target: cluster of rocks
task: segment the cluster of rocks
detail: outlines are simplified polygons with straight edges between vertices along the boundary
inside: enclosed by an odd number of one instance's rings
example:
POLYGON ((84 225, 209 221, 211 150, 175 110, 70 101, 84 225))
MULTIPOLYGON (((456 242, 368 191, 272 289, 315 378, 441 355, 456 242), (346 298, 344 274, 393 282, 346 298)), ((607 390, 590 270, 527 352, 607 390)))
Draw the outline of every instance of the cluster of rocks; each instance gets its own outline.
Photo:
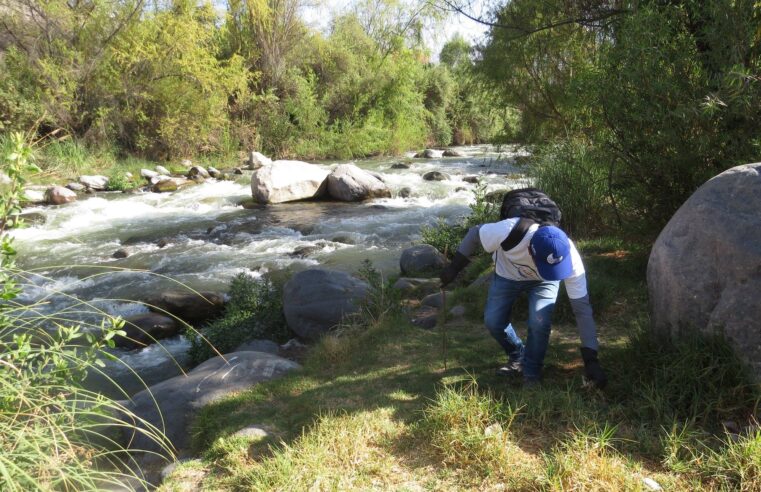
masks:
POLYGON ((415 154, 413 158, 420 158, 435 159, 445 157, 465 157, 465 154, 457 150, 453 149, 446 149, 442 150, 432 149, 426 149, 421 152, 415 154))
POLYGON ((352 164, 337 165, 331 172, 320 166, 300 161, 284 160, 272 161, 259 153, 252 153, 252 161, 257 167, 252 176, 251 187, 254 200, 259 203, 270 204, 312 199, 329 198, 342 201, 353 202, 374 198, 391 197, 390 188, 385 184, 381 175, 363 170, 352 164))

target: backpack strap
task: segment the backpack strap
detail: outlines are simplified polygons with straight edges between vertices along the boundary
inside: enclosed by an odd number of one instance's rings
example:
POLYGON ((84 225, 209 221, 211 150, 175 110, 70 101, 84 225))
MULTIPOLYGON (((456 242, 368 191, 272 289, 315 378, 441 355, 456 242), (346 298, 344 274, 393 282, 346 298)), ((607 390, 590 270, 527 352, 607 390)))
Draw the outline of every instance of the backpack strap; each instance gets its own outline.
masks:
POLYGON ((525 236, 531 226, 537 222, 529 218, 521 218, 512 229, 506 238, 501 244, 502 249, 505 251, 509 251, 518 245, 525 236))

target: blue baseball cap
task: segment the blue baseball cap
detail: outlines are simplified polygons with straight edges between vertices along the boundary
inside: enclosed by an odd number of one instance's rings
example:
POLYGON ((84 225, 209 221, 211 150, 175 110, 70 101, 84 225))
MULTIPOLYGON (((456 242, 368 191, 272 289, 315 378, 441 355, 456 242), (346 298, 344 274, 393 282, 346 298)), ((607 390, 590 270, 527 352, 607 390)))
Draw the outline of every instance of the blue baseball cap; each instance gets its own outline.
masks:
POLYGON ((530 241, 529 250, 539 273, 542 278, 546 280, 562 280, 571 276, 573 271, 570 243, 566 234, 560 229, 554 226, 542 226, 535 232, 530 241))

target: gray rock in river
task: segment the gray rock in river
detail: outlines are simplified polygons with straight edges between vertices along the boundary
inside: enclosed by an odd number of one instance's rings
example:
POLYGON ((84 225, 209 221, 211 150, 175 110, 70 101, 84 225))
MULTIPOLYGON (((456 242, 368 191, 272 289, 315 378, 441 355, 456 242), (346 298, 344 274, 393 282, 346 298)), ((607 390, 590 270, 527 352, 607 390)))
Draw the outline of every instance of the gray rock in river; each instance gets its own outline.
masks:
MULTIPOLYGON (((157 384, 132 396, 125 406, 139 417, 163 430, 165 434, 182 456, 188 451, 191 443, 189 425, 195 412, 202 408, 231 394, 247 390, 258 383, 278 378, 301 367, 297 363, 274 355, 260 352, 247 351, 233 353, 207 360, 188 373, 157 384)), ((157 452, 162 452, 155 443, 145 437, 142 433, 137 432, 127 437, 133 449, 157 452)))
POLYGON ((54 186, 47 189, 45 193, 45 199, 47 203, 54 205, 61 205, 72 202, 77 200, 77 194, 73 191, 67 188, 59 186, 54 186))
POLYGON ((279 203, 323 197, 327 190, 327 179, 330 172, 318 166, 304 162, 298 161, 279 160, 260 168, 253 173, 251 182, 252 196, 258 203, 279 203))
POLYGON ((427 181, 440 181, 449 180, 450 176, 445 173, 437 171, 431 171, 423 174, 423 179, 427 181))
POLYGON ((423 152, 419 153, 414 156, 416 158, 426 158, 431 159, 440 158, 443 156, 443 152, 439 150, 431 149, 425 149, 423 152))
POLYGON ((343 164, 336 167, 328 177, 328 194, 333 198, 338 200, 350 202, 359 201, 371 198, 391 197, 391 194, 389 189, 382 180, 352 164, 343 164))
POLYGON ((462 178, 462 181, 465 182, 473 184, 477 184, 479 181, 479 176, 466 176, 462 178))
POLYGON ((443 151, 443 157, 465 157, 465 155, 461 152, 457 150, 453 149, 447 149, 443 151))
POLYGON ((400 268, 403 275, 408 276, 431 276, 438 275, 442 268, 447 264, 444 255, 431 245, 425 244, 421 244, 405 249, 402 253, 400 260, 400 268))
MULTIPOLYGON (((170 176, 172 174, 169 170, 162 166, 158 165, 155 168, 158 173, 162 175, 170 176)), ((142 171, 141 174, 142 176, 142 171)))
POLYGON ((217 179, 221 177, 222 177, 222 173, 219 170, 212 166, 208 166, 207 170, 210 176, 217 179))
POLYGON ((129 252, 125 249, 123 248, 116 251, 112 254, 112 258, 119 259, 126 258, 129 256, 129 252))
POLYGON ((211 177, 208 171, 204 167, 200 166, 194 166, 190 168, 186 176, 192 179, 193 177, 199 176, 205 179, 207 179, 211 177))
POLYGON ((146 300, 145 303, 150 309, 156 312, 168 313, 190 324, 194 324, 214 318, 220 315, 224 308, 224 294, 213 292, 204 292, 196 293, 189 291, 165 291, 159 295, 146 300))
POLYGON ((324 333, 339 325, 345 316, 355 313, 360 309, 360 304, 367 294, 369 287, 366 283, 343 272, 321 269, 310 269, 295 274, 285 285, 283 291, 283 306, 288 326, 298 335, 304 338, 314 340, 318 338, 324 333))
POLYGON ((412 193, 411 188, 407 187, 404 187, 399 190, 399 196, 402 198, 408 198, 410 197, 412 193))
POLYGON ((66 185, 66 189, 67 188, 75 192, 80 192, 85 190, 86 188, 87 187, 82 184, 77 182, 71 182, 66 185))
POLYGON ((391 167, 391 169, 410 169, 411 165, 412 164, 407 163, 403 163, 399 162, 401 163, 394 163, 391 167))
POLYGON ((647 271, 652 323, 656 331, 670 335, 675 338, 690 337, 695 333, 702 333, 710 336, 718 333, 726 337, 741 357, 751 364, 757 378, 761 381, 761 331, 758 326, 761 315, 761 303, 757 301, 761 286, 761 182, 761 162, 732 168, 707 181, 681 206, 660 234, 651 251, 647 271))
POLYGON ((180 326, 175 319, 167 316, 155 313, 145 313, 126 318, 123 329, 126 333, 126 336, 116 336, 114 340, 117 346, 129 349, 140 348, 152 344, 157 340, 170 337, 177 334, 180 330, 180 326))
POLYGON ((97 191, 101 191, 106 190, 109 181, 108 177, 100 175, 84 175, 79 177, 79 182, 84 185, 88 188, 97 191))
POLYGON ((258 169, 273 162, 270 158, 256 151, 252 151, 249 155, 248 164, 249 169, 254 170, 258 169))

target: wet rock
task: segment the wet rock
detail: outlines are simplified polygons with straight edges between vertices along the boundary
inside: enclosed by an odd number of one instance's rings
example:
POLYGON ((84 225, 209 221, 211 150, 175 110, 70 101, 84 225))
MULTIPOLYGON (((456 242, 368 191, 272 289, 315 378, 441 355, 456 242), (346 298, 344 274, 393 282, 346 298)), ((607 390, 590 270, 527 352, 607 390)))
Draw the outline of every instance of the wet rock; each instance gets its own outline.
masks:
POLYGON ((355 313, 359 310, 361 301, 366 297, 369 286, 364 282, 343 272, 321 269, 309 269, 295 274, 285 285, 283 291, 283 306, 288 326, 298 335, 306 339, 315 340, 328 331, 339 325, 345 316, 355 313))
POLYGON ((123 329, 126 333, 126 336, 115 336, 114 340, 117 346, 129 349, 133 349, 143 347, 152 344, 157 340, 170 337, 176 335, 180 330, 180 326, 176 320, 167 316, 155 313, 145 313, 126 318, 123 329))
POLYGON ((79 177, 79 182, 84 185, 88 188, 97 191, 101 191, 106 190, 109 181, 108 177, 100 175, 84 175, 79 177))
POLYGON ((443 267, 446 265, 446 259, 437 249, 430 245, 426 244, 421 244, 405 249, 402 253, 400 260, 400 267, 401 271, 404 276, 431 276, 438 275, 443 267))
POLYGON ((235 167, 234 169, 233 167, 233 174, 237 175, 241 175, 243 174, 243 170, 239 167, 235 167))
POLYGON ((153 311, 162 313, 166 312, 190 324, 194 324, 214 318, 218 316, 222 313, 224 306, 224 298, 223 294, 214 292, 203 292, 197 293, 186 291, 166 291, 159 295, 148 299, 144 303, 153 311))
POLYGON ((465 157, 465 155, 461 152, 457 150, 451 149, 447 149, 442 152, 443 157, 465 157))
POLYGON ((411 188, 407 187, 404 187, 399 190, 399 196, 402 198, 409 198, 411 195, 411 188))
MULTIPOLYGON (((162 166, 158 165, 155 168, 158 173, 162 175, 170 176, 172 174, 169 170, 162 166)), ((141 174, 142 176, 142 171, 141 174)))
POLYGON ((321 197, 327 192, 327 178, 330 173, 321 167, 304 162, 282 160, 273 162, 260 168, 253 173, 251 184, 253 198, 260 203, 280 203, 321 197))
POLYGON ((61 205, 72 202, 77 200, 77 194, 73 191, 67 188, 59 186, 54 186, 47 189, 45 195, 45 201, 50 204, 55 205, 61 205))
POLYGON ((479 176, 466 176, 462 178, 462 181, 469 183, 476 184, 479 182, 479 176))
POLYGON ((727 339, 740 357, 752 367, 756 377, 761 380, 761 332, 758 328, 761 317, 761 303, 748 301, 756 298, 761 290, 761 169, 761 162, 734 167, 716 176, 705 183, 680 207, 660 234, 651 251, 647 271, 647 277, 652 323, 656 332, 674 339, 691 338, 700 333, 710 336, 721 335, 727 339))
POLYGON ((75 182, 71 182, 66 185, 66 189, 67 188, 75 192, 81 192, 85 190, 86 188, 83 184, 75 182))
POLYGON ((423 179, 427 181, 440 181, 449 180, 450 176, 445 173, 437 171, 431 171, 423 174, 423 179))
POLYGON ((167 246, 169 244, 169 240, 162 238, 163 239, 159 239, 156 244, 159 248, 163 248, 167 246))
POLYGON ((127 258, 129 256, 129 252, 125 249, 120 249, 118 250, 112 254, 112 258, 119 259, 127 258))
MULTIPOLYGON (((206 361, 192 370, 185 376, 178 376, 155 385, 134 395, 126 404, 127 408, 149 423, 163 429, 167 437, 181 453, 189 451, 190 439, 189 425, 198 410, 229 395, 247 390, 260 382, 278 378, 300 367, 297 363, 274 355, 260 352, 236 352, 220 357, 216 357, 206 361)), ((148 439, 140 432, 127 436, 133 449, 162 453, 155 443, 148 439)))
POLYGON ((192 178, 199 176, 205 179, 207 179, 211 177, 208 171, 204 167, 200 166, 194 166, 190 168, 187 174, 187 177, 192 178))
POLYGON ((307 246, 302 246, 297 248, 292 252, 288 255, 292 258, 304 258, 322 249, 322 247, 317 245, 311 245, 307 246))
POLYGON ((468 190, 464 187, 458 187, 454 190, 457 194, 457 192, 466 191, 468 190))
POLYGON ((333 198, 338 200, 350 202, 359 201, 372 198, 391 197, 390 191, 383 181, 369 173, 352 164, 343 164, 336 167, 334 171, 328 176, 328 194, 333 198))
POLYGON ((219 178, 222 177, 222 173, 217 169, 215 167, 209 166, 207 169, 207 171, 211 177, 215 178, 219 178))
POLYGON ((155 193, 160 193, 177 191, 179 189, 179 185, 177 181, 171 178, 167 179, 164 179, 157 182, 151 187, 151 191, 155 193))
POLYGON ((374 177, 383 183, 387 182, 386 181, 383 175, 380 173, 372 171, 367 171, 367 173, 374 177))
POLYGON ((273 162, 270 158, 258 152, 254 151, 249 154, 248 165, 249 169, 254 170, 258 169, 273 162))
POLYGON ((392 287, 400 291, 403 297, 407 298, 416 297, 421 297, 438 291, 441 284, 439 278, 411 278, 401 277, 396 281, 392 287))
POLYGON ((411 168, 411 164, 405 163, 400 163, 402 162, 398 163, 394 163, 391 167, 393 169, 409 169, 411 168))
POLYGON ((190 176, 190 178, 188 178, 197 184, 200 184, 205 182, 205 178, 201 175, 199 174, 195 174, 197 175, 190 176))

